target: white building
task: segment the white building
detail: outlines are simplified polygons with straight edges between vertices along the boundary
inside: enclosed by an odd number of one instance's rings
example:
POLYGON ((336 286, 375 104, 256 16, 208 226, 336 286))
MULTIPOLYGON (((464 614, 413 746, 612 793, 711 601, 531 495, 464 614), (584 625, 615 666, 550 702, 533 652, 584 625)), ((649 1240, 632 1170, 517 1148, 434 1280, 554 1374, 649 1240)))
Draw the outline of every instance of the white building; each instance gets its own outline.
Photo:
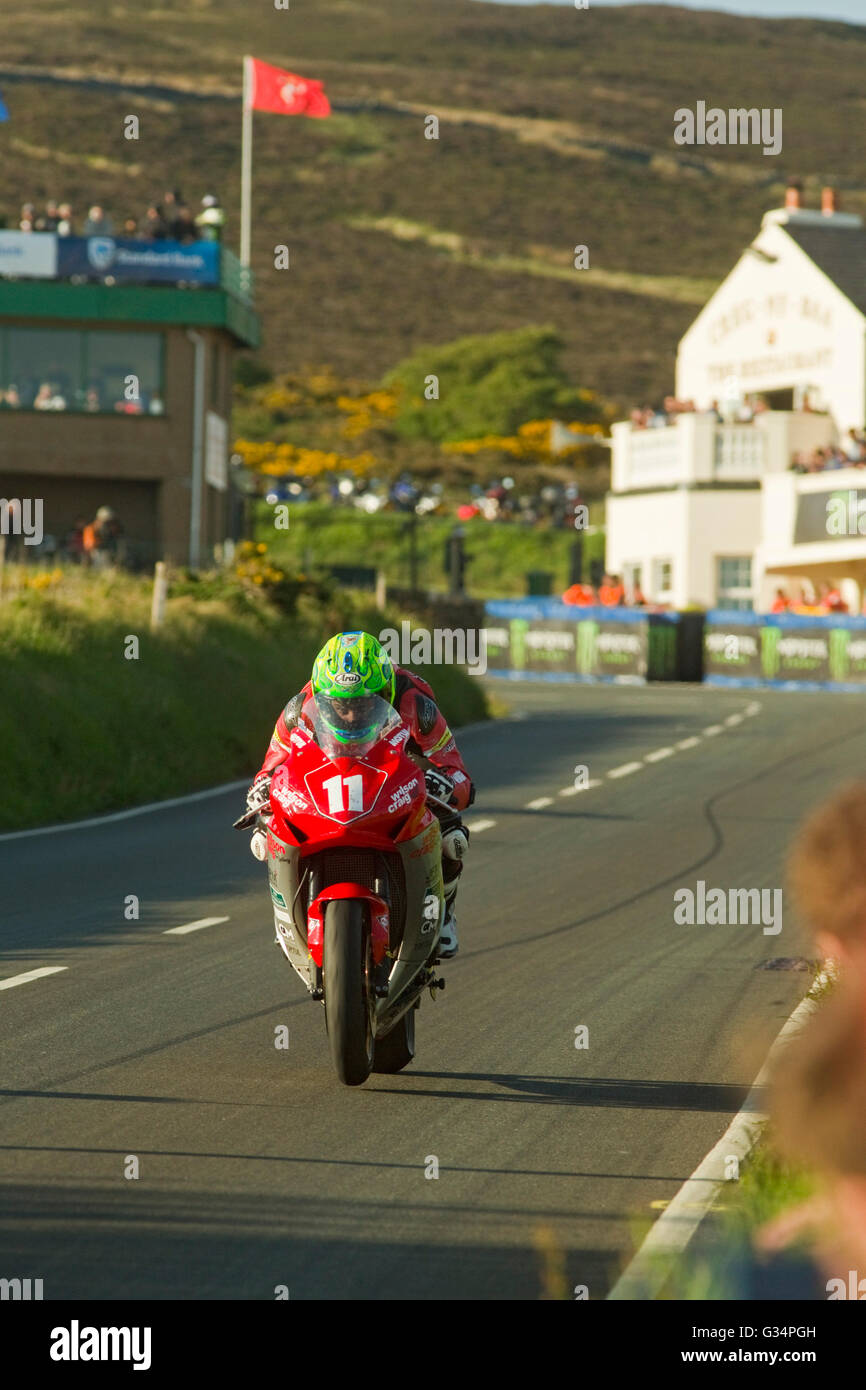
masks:
POLYGON ((785 208, 766 213, 758 235, 684 335, 678 350, 676 398, 694 401, 697 412, 678 415, 670 425, 642 430, 625 421, 613 426, 611 494, 607 498, 607 567, 630 584, 639 583, 648 598, 675 606, 768 607, 775 587, 791 580, 838 583, 856 612, 866 583, 866 471, 853 468, 808 475, 789 471, 793 454, 833 444, 866 424, 866 231, 860 218, 837 211, 832 190, 824 190, 821 212, 801 208, 797 189, 789 189, 785 208), (736 423, 737 401, 760 399, 767 408, 750 422, 736 423), (829 518, 839 519, 839 493, 847 496, 848 528, 843 532, 829 518), (863 500, 863 530, 858 531, 859 487, 863 500), (720 424, 715 406, 729 422, 720 424))

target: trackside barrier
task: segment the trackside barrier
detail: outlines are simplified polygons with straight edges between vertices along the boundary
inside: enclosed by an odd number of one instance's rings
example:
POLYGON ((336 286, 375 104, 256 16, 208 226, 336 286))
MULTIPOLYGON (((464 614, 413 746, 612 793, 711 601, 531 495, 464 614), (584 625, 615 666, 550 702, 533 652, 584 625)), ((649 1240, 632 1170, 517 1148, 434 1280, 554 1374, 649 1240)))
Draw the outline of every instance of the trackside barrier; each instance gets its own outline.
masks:
POLYGON ((641 684, 659 680, 700 680, 702 613, 649 612, 637 609, 598 606, 575 608, 556 599, 496 600, 485 603, 487 673, 508 678, 641 684))
POLYGON ((838 615, 759 614, 739 611, 711 610, 705 614, 704 651, 705 680, 707 684, 747 687, 759 686, 795 690, 866 691, 866 617, 838 615))

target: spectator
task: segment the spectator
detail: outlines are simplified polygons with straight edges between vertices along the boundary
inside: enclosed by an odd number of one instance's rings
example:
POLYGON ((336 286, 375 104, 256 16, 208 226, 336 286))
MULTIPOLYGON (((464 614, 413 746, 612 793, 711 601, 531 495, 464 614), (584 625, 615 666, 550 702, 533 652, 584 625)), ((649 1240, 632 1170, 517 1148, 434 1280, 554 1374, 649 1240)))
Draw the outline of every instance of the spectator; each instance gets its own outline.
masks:
POLYGON ((86 391, 83 406, 84 411, 90 413, 96 413, 102 410, 99 389, 95 386, 91 385, 86 391))
POLYGON ((123 530, 122 526, 113 510, 107 506, 103 506, 98 509, 93 522, 84 527, 82 535, 83 551, 87 562, 98 568, 105 568, 117 561, 123 530))
POLYGON ((35 204, 27 202, 23 204, 21 210, 21 217, 19 221, 19 230, 27 232, 31 232, 35 230, 35 204))
POLYGON ((189 243, 199 239, 199 232, 191 211, 187 206, 183 205, 178 208, 176 216, 172 225, 172 238, 181 243, 189 243))
POLYGON ((202 210, 195 219, 195 225, 199 228, 202 239, 217 241, 221 239, 222 231, 225 221, 225 213, 217 197, 211 194, 206 194, 202 199, 202 210))
POLYGON ((59 205, 58 212, 58 217, 56 230, 58 235, 66 237, 73 235, 73 211, 70 203, 65 202, 59 205))
POLYGON ((0 408, 13 409, 18 409, 22 406, 17 386, 11 383, 4 393, 0 391, 0 408))
POLYGON ((562 594, 562 602, 573 606, 594 606, 598 601, 592 586, 579 583, 574 583, 562 594))
POLYGON ((137 219, 134 217, 127 217, 124 221, 122 229, 122 234, 125 239, 136 239, 139 235, 139 228, 137 219))
POLYGON ((44 382, 40 385, 33 402, 33 409, 40 410, 66 410, 66 401, 58 389, 51 382, 44 382))
POLYGON ((52 232, 56 232, 59 220, 58 203, 54 200, 49 200, 46 204, 46 208, 44 214, 37 218, 35 229, 39 231, 52 232))
POLYGON ((167 236, 176 239, 175 224, 181 207, 185 206, 182 194, 179 189, 165 191, 162 201, 158 206, 158 210, 167 228, 167 236))
POLYGON ((625 593, 623 584, 618 576, 605 573, 599 588, 598 597, 599 602, 605 606, 622 606, 625 602, 625 593))
POLYGON ((770 609, 770 613, 779 613, 788 611, 791 606, 790 600, 783 589, 780 587, 775 590, 775 597, 770 609))
POLYGON ((87 237, 94 236, 113 236, 113 224, 100 205, 92 205, 89 210, 83 229, 83 235, 87 237))
POLYGON ((168 238, 168 227, 159 209, 152 204, 147 210, 142 227, 142 235, 149 240, 162 240, 168 238))
POLYGON ((164 404, 161 396, 159 392, 154 391, 151 395, 149 403, 148 410, 151 415, 160 415, 164 414, 165 410, 164 404))

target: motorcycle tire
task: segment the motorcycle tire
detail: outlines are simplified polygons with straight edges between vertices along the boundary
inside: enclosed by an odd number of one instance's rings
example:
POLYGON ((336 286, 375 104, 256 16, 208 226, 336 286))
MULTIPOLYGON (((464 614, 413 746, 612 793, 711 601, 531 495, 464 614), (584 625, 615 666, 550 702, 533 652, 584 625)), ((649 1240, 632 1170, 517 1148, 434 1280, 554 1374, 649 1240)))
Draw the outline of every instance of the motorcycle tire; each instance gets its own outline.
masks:
POLYGON ((349 1087, 363 1084, 369 1077, 374 1061, 374 1039, 370 1007, 369 978, 370 946, 364 907, 357 901, 342 899, 328 902, 325 913, 323 939, 323 986, 327 1029, 332 1059, 340 1081, 349 1087))
POLYGON ((385 1036, 376 1040, 375 1047, 373 1071, 377 1073, 395 1073, 400 1071, 413 1060, 415 1053, 415 1009, 411 1008, 385 1036))

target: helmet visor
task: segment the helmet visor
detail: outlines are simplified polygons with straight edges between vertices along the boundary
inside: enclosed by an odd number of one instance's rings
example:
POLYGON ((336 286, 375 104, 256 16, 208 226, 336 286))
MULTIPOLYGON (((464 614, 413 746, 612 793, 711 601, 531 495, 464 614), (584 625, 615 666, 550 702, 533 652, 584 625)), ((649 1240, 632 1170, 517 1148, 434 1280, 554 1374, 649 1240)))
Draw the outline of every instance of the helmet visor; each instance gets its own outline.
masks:
POLYGON ((317 694, 305 705, 304 712, 312 725, 318 744, 329 757, 353 755, 358 756, 371 747, 391 728, 401 724, 400 717, 390 704, 377 695, 363 695, 352 697, 337 697, 317 694))

